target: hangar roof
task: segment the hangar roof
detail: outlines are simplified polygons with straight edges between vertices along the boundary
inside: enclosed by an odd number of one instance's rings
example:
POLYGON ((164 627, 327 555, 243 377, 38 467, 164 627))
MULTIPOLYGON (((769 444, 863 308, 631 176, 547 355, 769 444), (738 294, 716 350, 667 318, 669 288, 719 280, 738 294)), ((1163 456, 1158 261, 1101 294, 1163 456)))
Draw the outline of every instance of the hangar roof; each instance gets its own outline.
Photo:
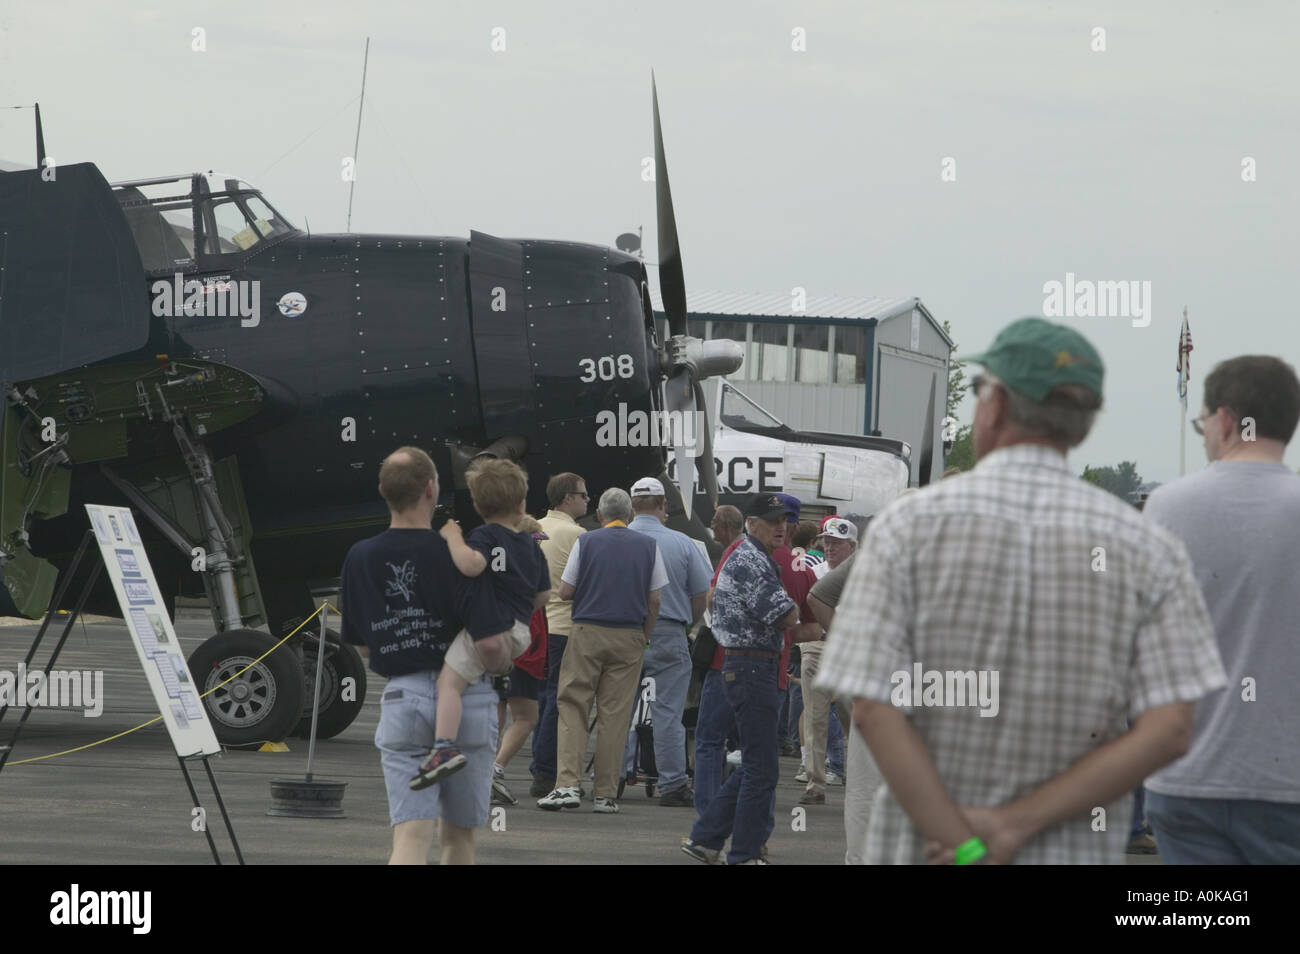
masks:
MULTIPOLYGON (((792 311, 793 299, 790 293, 739 293, 708 291, 687 291, 687 312, 693 316, 729 316, 739 318, 784 318, 798 321, 855 320, 879 322, 910 314, 913 309, 919 309, 947 341, 943 329, 917 297, 885 297, 807 296, 804 311, 792 311)), ((652 281, 650 290, 653 307, 661 315, 663 308, 656 282, 652 281)))

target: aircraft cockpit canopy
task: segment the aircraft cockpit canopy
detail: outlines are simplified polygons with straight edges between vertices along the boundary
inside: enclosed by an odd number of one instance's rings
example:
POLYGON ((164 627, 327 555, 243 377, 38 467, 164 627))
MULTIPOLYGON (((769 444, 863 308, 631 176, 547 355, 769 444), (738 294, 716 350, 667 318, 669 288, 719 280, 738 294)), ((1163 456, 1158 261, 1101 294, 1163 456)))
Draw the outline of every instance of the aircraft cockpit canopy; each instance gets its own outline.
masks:
POLYGON ((736 430, 758 433, 765 433, 784 430, 788 430, 784 424, 749 398, 737 388, 724 381, 722 385, 722 393, 719 417, 722 423, 736 430))
POLYGON ((146 273, 151 276, 228 268, 235 259, 299 231, 249 184, 235 178, 209 172, 183 176, 116 183, 112 186, 137 244, 146 273))

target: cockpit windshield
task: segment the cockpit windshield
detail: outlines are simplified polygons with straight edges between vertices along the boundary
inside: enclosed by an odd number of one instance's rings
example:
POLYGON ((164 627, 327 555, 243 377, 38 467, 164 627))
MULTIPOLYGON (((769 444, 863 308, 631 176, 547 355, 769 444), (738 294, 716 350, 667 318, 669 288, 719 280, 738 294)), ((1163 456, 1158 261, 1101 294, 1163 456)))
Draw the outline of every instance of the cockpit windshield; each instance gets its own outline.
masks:
POLYGON ((229 256, 240 255, 261 244, 291 234, 297 230, 251 186, 241 180, 209 173, 174 178, 118 183, 114 188, 137 243, 146 273, 156 274, 227 267, 229 256))
POLYGON ((721 407, 719 416, 723 424, 738 430, 746 430, 754 428, 782 428, 783 424, 733 386, 724 381, 722 385, 721 407))

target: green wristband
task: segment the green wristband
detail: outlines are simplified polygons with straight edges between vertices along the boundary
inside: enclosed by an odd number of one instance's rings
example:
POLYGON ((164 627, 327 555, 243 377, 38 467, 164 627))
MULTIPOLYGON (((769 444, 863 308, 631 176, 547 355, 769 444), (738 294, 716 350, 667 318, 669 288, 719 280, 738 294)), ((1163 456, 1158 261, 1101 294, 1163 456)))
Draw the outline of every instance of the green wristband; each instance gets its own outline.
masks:
POLYGON ((959 865, 966 865, 975 863, 984 857, 987 853, 987 848, 979 838, 973 838, 960 845, 955 850, 954 864, 959 865))

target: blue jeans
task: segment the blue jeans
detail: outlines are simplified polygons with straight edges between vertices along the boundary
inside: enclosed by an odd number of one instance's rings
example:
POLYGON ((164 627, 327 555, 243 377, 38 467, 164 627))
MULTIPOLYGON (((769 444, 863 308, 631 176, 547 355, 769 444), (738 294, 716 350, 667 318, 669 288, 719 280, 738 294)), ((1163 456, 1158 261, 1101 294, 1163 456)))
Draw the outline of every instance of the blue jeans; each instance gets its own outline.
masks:
POLYGON ((783 740, 789 739, 798 747, 801 743, 799 732, 799 720, 803 713, 803 701, 801 687, 791 683, 788 692, 789 706, 787 731, 779 737, 783 740))
POLYGON ((788 688, 780 691, 780 704, 777 729, 778 744, 785 741, 789 736, 790 727, 791 693, 788 688))
POLYGON ((1211 799, 1169 796, 1149 790, 1146 794, 1146 812, 1155 834, 1161 859, 1170 865, 1244 865, 1249 864, 1300 865, 1300 804, 1236 799, 1211 799))
POLYGON ((845 777, 845 738, 844 731, 840 724, 835 706, 833 705, 829 709, 828 727, 827 760, 829 764, 830 771, 834 772, 843 781, 845 777))
POLYGON ((1145 791, 1143 786, 1139 785, 1133 792, 1133 812, 1129 835, 1129 842, 1133 841, 1145 835, 1146 814, 1145 809, 1145 791))
MULTIPOLYGON (((687 785, 685 735, 682 717, 692 670, 688 642, 683 624, 664 620, 656 625, 643 660, 642 680, 648 677, 654 680, 653 700, 650 706, 659 792, 661 796, 681 789, 687 785)), ((634 725, 629 731, 628 745, 625 754, 625 764, 631 766, 635 751, 636 737, 634 725)))
POLYGON ((695 780, 694 803, 701 818, 723 783, 727 738, 735 736, 735 720, 725 694, 721 671, 709 669, 705 677, 701 692, 695 732, 695 780))
POLYGON ((778 776, 777 720, 779 713, 778 658, 727 655, 722 672, 722 684, 736 721, 742 756, 741 768, 731 774, 697 820, 691 834, 691 840, 713 850, 721 849, 728 836, 732 839, 727 863, 734 864, 758 858, 774 824, 774 799, 778 776))
POLYGON ((533 737, 532 758, 529 768, 532 776, 552 780, 556 777, 558 717, 558 710, 556 706, 556 695, 561 665, 568 637, 560 634, 550 633, 548 637, 547 658, 547 679, 539 695, 539 721, 533 737))

